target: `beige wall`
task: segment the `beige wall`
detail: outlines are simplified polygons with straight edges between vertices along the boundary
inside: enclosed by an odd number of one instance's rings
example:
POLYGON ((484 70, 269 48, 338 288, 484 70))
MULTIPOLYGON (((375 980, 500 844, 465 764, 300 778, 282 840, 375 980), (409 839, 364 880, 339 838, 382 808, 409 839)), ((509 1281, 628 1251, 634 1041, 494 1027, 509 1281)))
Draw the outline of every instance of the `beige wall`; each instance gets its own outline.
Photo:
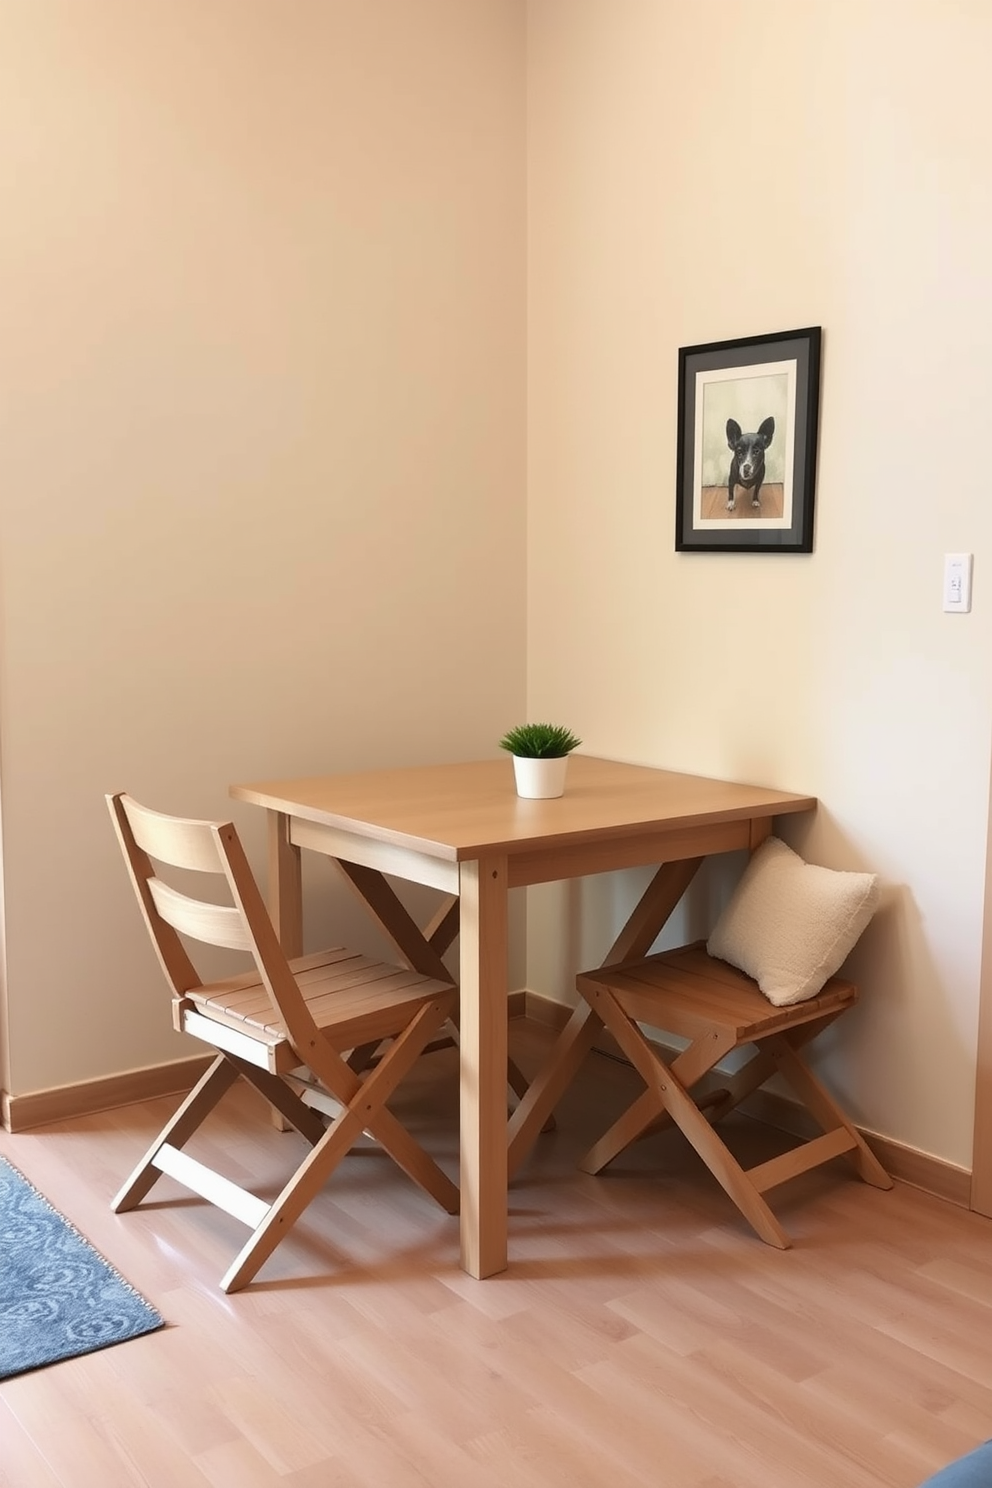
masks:
MULTIPOLYGON (((992 9, 984 0, 716 0, 684 5, 645 0, 535 0, 529 24, 529 710, 575 726, 589 751, 813 792, 823 801, 814 824, 790 828, 789 840, 818 862, 879 870, 886 886, 884 907, 853 958, 866 996, 837 1036, 824 1068, 866 1126, 954 1163, 970 1165, 990 747, 992 574, 989 563, 992 517, 975 454, 991 408, 992 114, 987 102, 992 9), (673 552, 678 346, 820 324, 824 342, 815 553, 811 556, 683 555, 673 552), (942 554, 975 552, 974 611, 966 617, 941 613, 942 554)), ((565 998, 575 963, 604 947, 635 886, 616 882, 531 901, 530 984, 565 998)), ((711 879, 686 928, 703 934, 726 883, 711 879)))
POLYGON ((164 995, 114 844, 102 793, 123 787, 166 809, 236 817, 259 860, 261 822, 226 798, 230 781, 372 764, 485 756, 524 708, 524 7, 504 0, 145 0, 9 0, 0 17, 0 575, 0 689, 9 1061, 2 1083, 15 1095, 180 1056, 190 1048, 169 1032, 164 995))
MULTIPOLYGON (((867 994, 823 1064, 865 1125, 952 1162, 969 1165, 992 719, 987 559, 991 518, 975 460, 991 404, 992 116, 985 103, 992 14, 984 0, 530 0, 525 108, 523 0, 148 0, 9 0, 0 19, 0 601, 0 723, 11 1065, 2 1082, 16 1094, 175 1057, 186 1048, 165 1030, 159 983, 116 858, 101 794, 122 786, 172 809, 234 814, 258 858, 260 822, 225 799, 229 781, 355 765, 486 755, 507 723, 528 712, 566 719, 597 752, 817 792, 823 807, 789 838, 816 860, 882 872, 886 904, 854 957, 867 994), (808 557, 676 555, 673 550, 677 347, 813 323, 825 328, 815 554, 808 557), (941 556, 976 553, 974 612, 940 613, 941 556)), ((567 1000, 573 970, 601 950, 637 889, 636 875, 532 894, 529 985, 567 1000)), ((732 861, 703 882, 677 929, 703 934, 739 865, 732 861)), ((310 883, 313 919, 328 882, 310 883)))

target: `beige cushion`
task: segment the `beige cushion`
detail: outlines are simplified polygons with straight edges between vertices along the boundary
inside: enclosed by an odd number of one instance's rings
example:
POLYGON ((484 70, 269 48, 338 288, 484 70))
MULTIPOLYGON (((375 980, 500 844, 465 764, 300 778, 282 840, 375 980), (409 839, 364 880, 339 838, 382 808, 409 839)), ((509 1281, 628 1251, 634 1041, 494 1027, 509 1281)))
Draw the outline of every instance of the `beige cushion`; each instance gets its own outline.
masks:
POLYGON ((770 836, 755 853, 707 942, 708 953, 737 967, 753 978, 770 1002, 781 1007, 816 996, 828 978, 837 972, 876 910, 880 889, 877 874, 840 871, 806 863, 781 840, 770 836))

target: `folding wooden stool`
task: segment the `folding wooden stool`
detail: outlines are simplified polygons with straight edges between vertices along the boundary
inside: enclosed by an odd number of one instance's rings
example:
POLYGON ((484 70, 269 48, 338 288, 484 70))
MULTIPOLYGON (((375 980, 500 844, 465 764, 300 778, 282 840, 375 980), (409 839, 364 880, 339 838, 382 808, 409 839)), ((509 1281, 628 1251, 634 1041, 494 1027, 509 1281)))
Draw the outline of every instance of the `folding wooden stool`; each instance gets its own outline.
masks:
MULTIPOLYGON (((750 977, 708 954, 700 943, 580 974, 575 985, 596 1019, 606 1026, 645 1082, 646 1089, 579 1162, 582 1170, 597 1174, 631 1143, 672 1123, 679 1127, 763 1241, 785 1250, 791 1242, 762 1196, 774 1187, 839 1155, 845 1156, 863 1180, 880 1189, 892 1188, 892 1181, 856 1129, 808 1066, 803 1055, 807 1044, 857 1001, 854 984, 833 976, 816 996, 787 1006, 771 1005, 750 977), (745 1171, 718 1135, 715 1125, 778 1072, 822 1131, 782 1154, 745 1171), (735 1049, 754 1045, 752 1057, 731 1076, 718 1072, 696 1097, 705 1077, 735 1049), (639 1024, 691 1041, 671 1062, 639 1024)), ((582 1031, 582 1047, 588 1048, 594 1035, 587 1025, 582 1031)))

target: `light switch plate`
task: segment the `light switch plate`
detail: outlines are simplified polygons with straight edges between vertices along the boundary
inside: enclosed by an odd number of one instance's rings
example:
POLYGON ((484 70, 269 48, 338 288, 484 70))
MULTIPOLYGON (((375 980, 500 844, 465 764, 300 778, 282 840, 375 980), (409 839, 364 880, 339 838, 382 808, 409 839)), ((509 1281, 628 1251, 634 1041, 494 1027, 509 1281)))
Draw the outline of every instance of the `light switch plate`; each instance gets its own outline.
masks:
POLYGON ((973 555, 969 553, 944 554, 943 610, 947 613, 970 613, 972 582, 973 555))

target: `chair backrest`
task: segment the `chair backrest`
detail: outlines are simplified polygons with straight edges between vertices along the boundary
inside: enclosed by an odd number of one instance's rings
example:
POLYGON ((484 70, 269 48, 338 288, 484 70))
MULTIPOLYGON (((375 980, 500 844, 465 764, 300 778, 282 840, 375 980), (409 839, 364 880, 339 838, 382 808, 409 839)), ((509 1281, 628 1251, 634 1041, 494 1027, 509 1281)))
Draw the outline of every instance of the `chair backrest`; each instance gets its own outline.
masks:
POLYGON ((181 939, 181 935, 222 948, 251 953, 277 1017, 281 1019, 297 1049, 318 1037, 316 1026, 284 955, 234 824, 175 817, 151 810, 123 792, 106 797, 127 867, 151 938, 166 977, 177 998, 204 984, 181 939), (192 896, 161 879, 154 864, 215 875, 225 878, 233 903, 224 905, 192 896))

